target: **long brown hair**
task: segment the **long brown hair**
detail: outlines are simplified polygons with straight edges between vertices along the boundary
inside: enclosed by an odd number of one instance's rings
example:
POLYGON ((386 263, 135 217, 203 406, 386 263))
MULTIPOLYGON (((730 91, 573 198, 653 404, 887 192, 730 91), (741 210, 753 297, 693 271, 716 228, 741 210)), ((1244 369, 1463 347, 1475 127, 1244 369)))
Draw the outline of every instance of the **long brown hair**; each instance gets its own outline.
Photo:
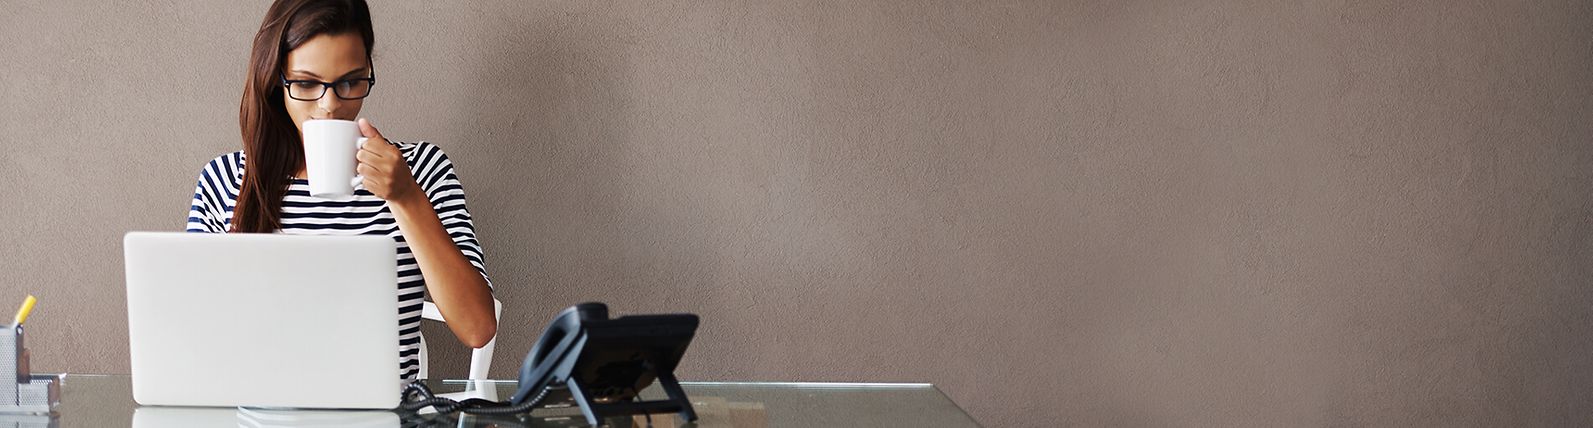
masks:
POLYGON ((280 228, 281 209, 291 178, 304 161, 301 137, 286 110, 280 77, 287 53, 318 35, 356 33, 362 37, 369 61, 375 41, 367 4, 364 0, 277 0, 271 5, 261 26, 253 41, 248 72, 240 105, 239 117, 245 161, 244 175, 232 220, 232 233, 270 233, 280 228))

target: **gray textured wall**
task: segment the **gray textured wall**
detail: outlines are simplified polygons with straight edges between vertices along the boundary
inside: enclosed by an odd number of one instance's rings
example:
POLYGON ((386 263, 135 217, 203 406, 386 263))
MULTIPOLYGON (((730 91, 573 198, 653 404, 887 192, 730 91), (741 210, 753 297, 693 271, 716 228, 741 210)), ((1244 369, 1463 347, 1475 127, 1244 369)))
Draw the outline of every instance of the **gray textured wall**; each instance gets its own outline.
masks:
MULTIPOLYGON (((1094 425, 1593 425, 1593 242, 1593 76, 1593 6, 1584 1, 1065 1, 1035 2, 867 1, 625 2, 496 0, 455 5, 410 1, 373 4, 382 80, 365 113, 391 137, 436 141, 457 161, 506 311, 494 374, 507 378, 545 321, 559 308, 581 300, 607 300, 620 312, 693 311, 707 320, 683 370, 690 380, 931 381, 989 426, 1094 425)), ((120 235, 129 230, 179 230, 202 162, 239 147, 235 115, 249 42, 265 4, 0 0, 0 305, 33 291, 42 298, 31 343, 38 369, 80 372, 127 371, 120 235)), ((436 349, 442 374, 462 374, 463 350, 436 349)))

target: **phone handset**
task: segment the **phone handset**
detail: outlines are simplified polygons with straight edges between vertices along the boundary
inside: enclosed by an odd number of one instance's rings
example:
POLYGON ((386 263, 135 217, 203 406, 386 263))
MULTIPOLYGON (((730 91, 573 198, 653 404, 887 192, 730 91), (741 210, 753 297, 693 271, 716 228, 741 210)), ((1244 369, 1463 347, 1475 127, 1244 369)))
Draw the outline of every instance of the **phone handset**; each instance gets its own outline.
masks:
POLYGON ((564 383, 567 379, 555 379, 561 375, 567 377, 570 373, 569 367, 575 363, 576 357, 572 351, 579 350, 586 338, 583 323, 608 320, 608 308, 604 303, 586 302, 564 309, 547 328, 528 354, 520 370, 519 387, 516 393, 510 398, 510 403, 516 405, 521 404, 543 392, 546 388, 564 383))

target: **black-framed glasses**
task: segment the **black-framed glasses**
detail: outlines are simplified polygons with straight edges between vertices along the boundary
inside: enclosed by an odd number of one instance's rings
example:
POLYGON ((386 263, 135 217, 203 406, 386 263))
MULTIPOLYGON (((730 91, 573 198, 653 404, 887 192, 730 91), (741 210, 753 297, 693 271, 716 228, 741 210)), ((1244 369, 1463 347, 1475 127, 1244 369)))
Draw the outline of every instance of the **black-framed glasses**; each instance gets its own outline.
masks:
POLYGON ((362 99, 368 96, 376 81, 373 70, 370 77, 344 79, 329 83, 316 80, 288 80, 284 75, 280 77, 289 97, 296 100, 305 101, 316 101, 323 97, 329 87, 338 98, 346 100, 362 99))

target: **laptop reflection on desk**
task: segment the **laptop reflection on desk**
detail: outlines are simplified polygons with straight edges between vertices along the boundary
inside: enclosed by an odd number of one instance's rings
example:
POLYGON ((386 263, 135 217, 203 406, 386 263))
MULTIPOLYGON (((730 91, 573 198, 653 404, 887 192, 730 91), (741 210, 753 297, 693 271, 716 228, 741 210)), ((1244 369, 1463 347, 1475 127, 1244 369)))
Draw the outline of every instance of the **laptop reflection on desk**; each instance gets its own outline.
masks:
POLYGON ((301 428, 339 427, 360 428, 391 428, 400 426, 400 417, 392 411, 366 410, 282 410, 276 409, 180 407, 156 406, 135 408, 131 427, 213 427, 234 426, 252 428, 296 427, 301 428))

